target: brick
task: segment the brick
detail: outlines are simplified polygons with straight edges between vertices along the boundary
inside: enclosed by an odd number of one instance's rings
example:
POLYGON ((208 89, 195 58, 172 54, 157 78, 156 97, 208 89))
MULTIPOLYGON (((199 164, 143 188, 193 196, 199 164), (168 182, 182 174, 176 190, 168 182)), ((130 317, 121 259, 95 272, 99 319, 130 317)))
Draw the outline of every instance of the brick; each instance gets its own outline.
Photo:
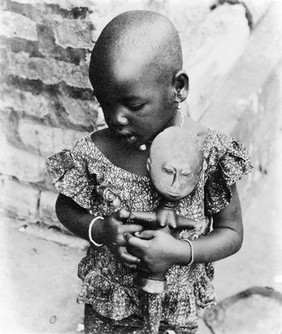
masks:
POLYGON ((58 61, 52 58, 41 58, 31 57, 28 53, 20 52, 16 54, 10 53, 7 58, 10 74, 24 78, 35 80, 40 80, 47 84, 56 84, 64 81, 64 82, 70 86, 78 87, 83 88, 91 88, 90 83, 88 77, 88 64, 84 63, 79 66, 66 62, 62 61, 58 61))
POLYGON ((1 154, 3 154, 3 157, 0 161, 0 172, 3 174, 15 177, 21 181, 34 182, 39 182, 44 180, 45 175, 45 159, 38 155, 31 153, 8 144, 1 148, 1 154))
POLYGON ((101 107, 99 107, 98 110, 97 122, 97 126, 98 128, 105 127, 106 125, 104 117, 103 111, 101 107))
POLYGON ((96 128, 97 118, 97 114, 98 114, 97 110, 99 106, 96 101, 85 101, 76 99, 72 99, 65 96, 60 98, 60 100, 65 109, 67 113, 67 119, 70 123, 88 130, 92 131, 96 128))
POLYGON ((42 5, 42 3, 46 4, 47 5, 53 5, 51 4, 58 5, 58 2, 61 8, 64 8, 70 10, 75 7, 79 6, 80 7, 89 7, 92 5, 93 7, 93 1, 89 0, 80 0, 79 2, 76 0, 59 0, 61 1, 55 0, 43 0, 45 1, 39 0, 17 0, 17 3, 25 4, 29 4, 33 5, 38 4, 42 5))
POLYGON ((54 127, 50 127, 35 123, 31 121, 27 120, 20 120, 18 129, 20 138, 23 143, 26 147, 30 148, 37 152, 41 155, 46 157, 66 148, 71 148, 78 139, 84 136, 87 133, 83 132, 76 131, 69 129, 63 129, 54 127))
POLYGON ((43 221, 44 222, 49 225, 50 224, 54 225, 54 224, 59 227, 62 228, 62 226, 58 221, 55 211, 55 205, 58 194, 54 192, 50 191, 42 191, 40 195, 39 214, 39 215, 43 221))
POLYGON ((37 41, 36 23, 28 18, 20 14, 7 11, 5 11, 1 13, 0 28, 0 34, 10 38, 16 37, 32 41, 37 41))
POLYGON ((53 107, 49 100, 45 96, 41 95, 33 95, 32 93, 17 89, 15 87, 2 85, 1 93, 1 97, 0 104, 2 108, 11 108, 16 111, 20 112, 24 111, 26 115, 32 116, 40 118, 46 117, 48 115, 52 113, 53 107))
POLYGON ((4 211, 10 215, 16 216, 22 219, 33 220, 37 219, 38 214, 37 209, 39 197, 39 191, 27 185, 23 184, 11 179, 2 176, 0 179, 1 188, 0 197, 0 205, 4 210, 4 211))
POLYGON ((68 47, 79 48, 83 48, 88 49, 92 41, 92 31, 93 27, 91 23, 83 20, 70 20, 65 19, 61 20, 57 20, 53 22, 53 28, 55 36, 56 42, 59 45, 65 48, 68 47))
POLYGON ((70 231, 61 224, 58 219, 56 215, 55 208, 56 201, 59 194, 53 191, 42 191, 40 195, 39 208, 39 213, 40 221, 50 227, 57 227, 62 230, 67 232, 70 233, 70 231))
MULTIPOLYGON (((96 41, 102 30, 110 20, 114 18, 117 15, 125 11, 132 10, 147 9, 148 5, 146 7, 146 2, 141 0, 130 1, 126 0, 120 0, 118 1, 101 1, 98 3, 92 1, 89 7, 92 13, 88 16, 92 19, 91 20, 95 26, 95 30, 93 30, 93 40, 96 41)), ((149 2, 154 2, 153 0, 149 2)))

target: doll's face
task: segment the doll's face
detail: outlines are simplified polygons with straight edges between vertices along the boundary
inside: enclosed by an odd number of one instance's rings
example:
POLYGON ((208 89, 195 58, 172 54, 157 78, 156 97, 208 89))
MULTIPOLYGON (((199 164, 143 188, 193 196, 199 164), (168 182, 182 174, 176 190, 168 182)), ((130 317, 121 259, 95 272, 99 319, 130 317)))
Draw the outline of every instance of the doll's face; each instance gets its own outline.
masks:
POLYGON ((185 197, 191 193, 198 183, 201 167, 202 157, 199 146, 192 138, 188 136, 186 130, 178 127, 170 127, 156 137, 155 142, 153 142, 147 166, 149 171, 152 182, 158 192, 165 198, 171 201, 175 201, 185 197))
POLYGON ((176 159, 170 159, 166 157, 161 158, 157 159, 156 158, 149 162, 151 179, 157 191, 165 198, 171 201, 175 201, 185 197, 190 194, 195 187, 198 181, 199 167, 197 160, 190 157, 183 157, 180 156, 176 159))

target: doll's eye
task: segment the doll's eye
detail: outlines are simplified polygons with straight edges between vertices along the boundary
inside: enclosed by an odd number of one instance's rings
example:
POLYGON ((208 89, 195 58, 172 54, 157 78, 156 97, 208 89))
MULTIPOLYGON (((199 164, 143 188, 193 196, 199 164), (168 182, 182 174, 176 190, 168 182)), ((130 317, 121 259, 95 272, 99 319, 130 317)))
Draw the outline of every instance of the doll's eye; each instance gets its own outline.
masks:
POLYGON ((174 171, 170 169, 163 167, 162 170, 166 173, 170 175, 174 174, 174 171))

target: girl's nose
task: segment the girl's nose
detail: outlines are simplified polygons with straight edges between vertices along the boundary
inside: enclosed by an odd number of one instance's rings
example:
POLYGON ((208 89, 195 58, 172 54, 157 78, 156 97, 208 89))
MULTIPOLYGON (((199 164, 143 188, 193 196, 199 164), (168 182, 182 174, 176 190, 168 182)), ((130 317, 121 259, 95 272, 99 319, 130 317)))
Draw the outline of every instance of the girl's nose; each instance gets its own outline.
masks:
POLYGON ((116 126, 124 126, 128 125, 129 122, 127 117, 126 112, 123 108, 117 108, 112 118, 112 124, 116 126))

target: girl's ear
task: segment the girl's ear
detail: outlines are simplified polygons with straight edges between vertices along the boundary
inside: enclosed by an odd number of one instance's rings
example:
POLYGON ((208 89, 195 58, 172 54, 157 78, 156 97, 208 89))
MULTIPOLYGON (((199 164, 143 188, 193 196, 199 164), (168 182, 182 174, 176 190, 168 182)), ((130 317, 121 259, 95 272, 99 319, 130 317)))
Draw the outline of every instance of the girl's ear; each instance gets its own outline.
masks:
POLYGON ((181 103, 182 102, 187 98, 189 90, 189 78, 185 71, 183 70, 181 70, 177 72, 174 78, 174 88, 175 102, 181 103))

